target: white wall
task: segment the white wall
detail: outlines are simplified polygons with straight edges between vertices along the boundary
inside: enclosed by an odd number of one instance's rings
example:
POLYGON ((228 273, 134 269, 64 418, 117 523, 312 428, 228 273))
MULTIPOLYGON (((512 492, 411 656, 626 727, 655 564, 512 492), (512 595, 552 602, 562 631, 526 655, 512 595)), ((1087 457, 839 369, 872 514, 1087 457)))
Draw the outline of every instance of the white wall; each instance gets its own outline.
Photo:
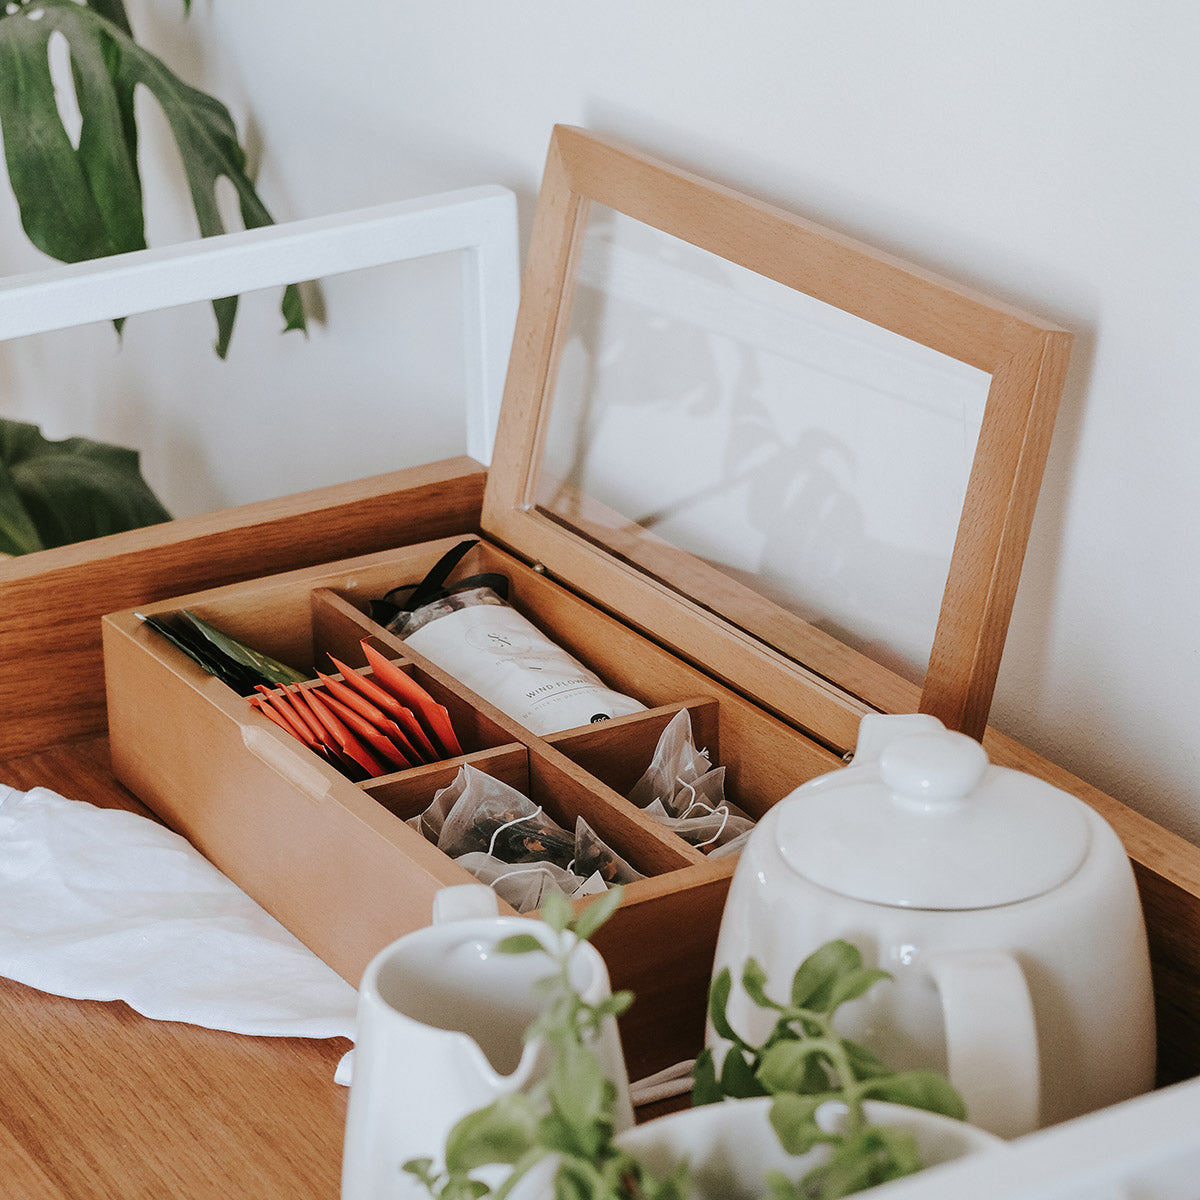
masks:
MULTIPOLYGON (((1184 835, 1200 842, 1197 713, 1200 709, 1200 652, 1193 629, 1199 588, 1200 395, 1200 161, 1194 142, 1200 110, 1200 10, 1188 1, 1000 0, 987 6, 948 0, 759 0, 703 4, 673 0, 485 0, 199 3, 186 27, 164 0, 136 0, 133 21, 173 63, 193 62, 191 80, 219 92, 262 141, 260 187, 278 218, 306 216, 469 184, 495 181, 518 191, 527 227, 551 124, 562 120, 620 136, 682 165, 730 182, 1063 323, 1078 335, 993 714, 994 723, 1184 835)), ((328 370, 347 366, 337 347, 350 342, 361 385, 324 380, 316 393, 273 395, 258 426, 303 425, 320 443, 320 461, 357 475, 461 449, 453 372, 432 333, 392 352, 403 327, 427 308, 423 283, 353 299, 330 295, 328 370), (363 335, 372 305, 398 302, 416 310, 363 335), (372 421, 405 404, 410 418, 388 437, 371 436, 372 421), (324 408, 335 395, 351 415, 331 426, 324 408), (345 393, 373 390, 360 414, 345 393)), ((234 370, 208 368, 209 329, 190 322, 125 356, 123 398, 82 397, 85 415, 107 412, 175 459, 177 477, 220 503, 249 498, 266 465, 248 428, 227 475, 193 449, 231 412, 249 408, 263 354, 298 383, 317 376, 298 350, 263 350, 274 335, 245 327, 235 335, 234 370), (162 390, 186 384, 187 400, 164 421, 162 390)), ((185 236, 186 221, 161 217, 154 234, 185 236)), ((12 270, 22 254, 7 234, 0 269, 12 270)), ((46 363, 15 373, 42 380, 46 363)))

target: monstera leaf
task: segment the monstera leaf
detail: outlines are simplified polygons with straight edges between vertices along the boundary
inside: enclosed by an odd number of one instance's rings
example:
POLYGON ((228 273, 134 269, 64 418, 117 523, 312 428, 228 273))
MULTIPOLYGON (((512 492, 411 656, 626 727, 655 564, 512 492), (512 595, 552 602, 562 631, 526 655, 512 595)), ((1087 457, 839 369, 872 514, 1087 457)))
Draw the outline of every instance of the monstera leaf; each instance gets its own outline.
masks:
MULTIPOLYGON (((223 176, 235 186, 244 227, 256 228, 273 222, 246 173, 245 159, 230 112, 214 98, 185 84, 158 59, 134 41, 122 0, 10 0, 0 11, 0 122, 9 177, 27 235, 36 246, 55 259, 71 263, 146 247, 134 108, 134 89, 143 85, 161 106, 179 150, 202 237, 226 231, 216 200, 216 182, 223 176), (61 118, 50 66, 49 45, 55 33, 65 39, 70 58, 71 79, 82 120, 75 146, 61 118)), ((225 357, 236 313, 237 296, 212 301, 218 324, 217 353, 225 357)), ((286 329, 304 329, 306 319, 297 287, 286 288, 282 308, 286 329)))
POLYGON ((170 520, 170 515, 141 476, 137 451, 77 437, 55 442, 46 440, 35 425, 0 418, 0 554, 17 555, 170 520))

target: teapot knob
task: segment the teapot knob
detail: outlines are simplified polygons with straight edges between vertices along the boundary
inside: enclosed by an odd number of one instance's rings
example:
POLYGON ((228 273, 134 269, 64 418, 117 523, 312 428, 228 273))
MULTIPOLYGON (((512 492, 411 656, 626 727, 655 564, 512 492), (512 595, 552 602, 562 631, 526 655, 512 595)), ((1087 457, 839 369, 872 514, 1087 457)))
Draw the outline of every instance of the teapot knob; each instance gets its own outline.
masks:
POLYGON ((896 801, 928 811, 956 809, 979 784, 988 765, 987 754, 978 742, 964 734, 945 730, 910 734, 896 739, 885 747, 879 761, 880 776, 896 801))

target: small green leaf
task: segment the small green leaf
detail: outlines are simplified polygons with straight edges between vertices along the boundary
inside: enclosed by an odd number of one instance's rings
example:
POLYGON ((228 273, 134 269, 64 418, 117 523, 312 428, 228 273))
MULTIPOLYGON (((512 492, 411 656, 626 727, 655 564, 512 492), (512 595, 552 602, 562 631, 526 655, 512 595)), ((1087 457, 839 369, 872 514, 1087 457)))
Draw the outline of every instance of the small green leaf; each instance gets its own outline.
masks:
POLYGON ((864 1085, 863 1094, 877 1099, 905 1105, 961 1120, 966 1120, 965 1104, 957 1091, 947 1079, 934 1071, 916 1070, 869 1080, 864 1085))
POLYGON ((554 1108, 564 1121, 575 1127, 587 1127, 601 1117, 604 1108, 607 1080, 596 1057, 580 1044, 568 1042, 559 1048, 550 1071, 550 1096, 554 1108))
POLYGON ((764 1179, 767 1189, 765 1200, 807 1200, 793 1181, 780 1171, 776 1170, 771 1170, 765 1173, 764 1179))
POLYGON ((449 1179, 439 1194, 439 1200, 481 1200, 490 1194, 491 1190, 488 1184, 481 1180, 475 1180, 468 1177, 461 1177, 457 1176, 449 1179))
POLYGON ((830 996, 839 977, 862 968, 862 956, 856 947, 843 940, 833 940, 820 947, 803 961, 793 977, 791 996, 792 1005, 797 1008, 806 1008, 819 1012, 830 1012, 830 996))
POLYGON ((573 918, 573 910, 570 903, 561 892, 551 892, 545 898, 540 910, 541 919, 556 932, 561 933, 567 929, 573 918))
POLYGON ((447 1136, 445 1158, 448 1170, 453 1174, 466 1172, 487 1164, 514 1164, 536 1144, 539 1116, 528 1097, 520 1093, 512 1093, 502 1097, 486 1107, 468 1114, 455 1124, 447 1136))
POLYGON ((836 979, 830 989, 827 1003, 828 1011, 833 1012, 842 1004, 858 998, 867 992, 875 983, 892 978, 890 973, 882 969, 861 967, 847 972, 836 979))
POLYGON ((777 1043, 765 1051, 756 1074, 760 1083, 770 1094, 787 1093, 803 1094, 826 1093, 830 1090, 830 1078, 822 1067, 831 1060, 827 1044, 814 1040, 790 1040, 777 1043))
POLYGON ((623 887, 615 886, 599 896, 586 907, 575 920, 572 927, 577 937, 587 941, 613 914, 619 906, 623 897, 623 887))
POLYGON ((532 934, 523 933, 508 936, 498 942, 496 948, 499 952, 506 954, 520 954, 532 952, 542 952, 544 948, 540 940, 532 934))
POLYGON ((285 289, 281 306, 281 311, 284 318, 284 332, 296 332, 306 333, 306 314, 302 294, 298 285, 290 283, 285 289))
POLYGON ((717 1036, 740 1046, 747 1045, 741 1037, 734 1031, 727 1018, 727 1005, 732 992, 732 974, 727 967, 722 969, 712 981, 709 994, 709 1016, 717 1036))
POLYGON ((724 1097, 717 1079, 714 1057, 711 1048, 704 1047, 697 1056, 693 1069, 692 1106, 697 1107, 718 1102, 724 1097))
POLYGON ((437 1175, 433 1166, 434 1160, 429 1157, 410 1159, 402 1164, 402 1171, 414 1176, 428 1188, 432 1187, 436 1183, 437 1175))
POLYGON ((848 1039, 843 1039, 843 1048, 855 1079, 859 1081, 892 1074, 891 1069, 869 1050, 861 1045, 848 1039))
POLYGON ((769 1119, 782 1147, 791 1155, 805 1155, 816 1145, 830 1140, 830 1136, 820 1129, 815 1119, 815 1114, 820 1105, 827 1100, 828 1096, 801 1096, 786 1094, 775 1097, 770 1108, 769 1119))
POLYGON ((769 1094, 757 1077, 752 1064, 740 1048, 734 1047, 729 1050, 723 1063, 720 1078, 720 1087, 724 1095, 739 1098, 747 1098, 769 1094))
POLYGON ((621 990, 604 999, 594 1006, 593 1017, 593 1025, 607 1017, 619 1018, 630 1008, 634 1001, 634 992, 627 990, 621 990))
POLYGON ((903 1131, 867 1125, 855 1135, 849 1136, 834 1146, 830 1159, 806 1174, 801 1182, 801 1194, 814 1200, 837 1200, 913 1173, 923 1166, 913 1136, 903 1131))
POLYGON ((743 969, 742 980, 742 985, 748 996, 760 1007, 782 1012, 783 1006, 766 995, 765 989, 767 978, 766 971, 757 960, 752 957, 747 959, 743 969))

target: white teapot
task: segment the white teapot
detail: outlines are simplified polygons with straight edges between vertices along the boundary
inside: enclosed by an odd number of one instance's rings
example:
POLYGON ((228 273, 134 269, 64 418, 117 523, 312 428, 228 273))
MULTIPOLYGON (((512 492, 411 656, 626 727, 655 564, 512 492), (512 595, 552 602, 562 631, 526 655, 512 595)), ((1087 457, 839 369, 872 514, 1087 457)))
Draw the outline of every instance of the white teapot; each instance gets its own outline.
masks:
MULTIPOLYGON (((728 1011, 732 1027, 755 1043, 774 1023, 737 986, 745 960, 754 956, 767 972, 767 995, 786 1002, 793 973, 804 958, 830 939, 844 938, 892 976, 838 1011, 839 1032, 864 1044, 895 1069, 926 1067, 946 1072, 965 1100, 969 1122, 1007 1138, 1137 1095, 1153 1086, 1155 1066, 1154 1011, 1145 928, 1133 874, 1123 846, 1111 827, 1085 803, 1030 775, 990 764, 981 745, 930 717, 870 715, 863 719, 852 765, 806 783, 776 805, 755 827, 736 869, 721 926, 714 972, 730 967, 735 984, 728 1011)), ((708 1044, 721 1048, 710 1025, 708 1044)))

